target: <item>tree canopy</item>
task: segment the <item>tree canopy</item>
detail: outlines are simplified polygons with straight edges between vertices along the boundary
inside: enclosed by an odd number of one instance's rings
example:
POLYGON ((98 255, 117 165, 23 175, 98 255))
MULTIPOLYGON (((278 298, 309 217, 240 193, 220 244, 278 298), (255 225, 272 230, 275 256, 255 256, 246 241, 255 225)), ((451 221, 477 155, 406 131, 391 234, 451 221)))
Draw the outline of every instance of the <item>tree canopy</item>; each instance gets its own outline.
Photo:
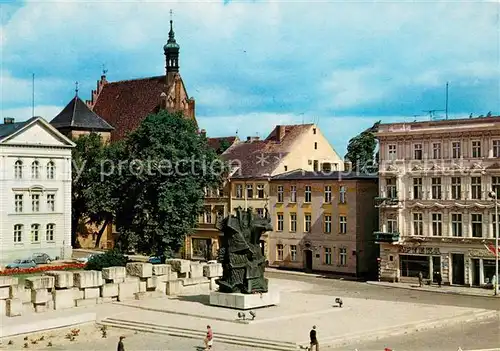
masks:
POLYGON ((347 151, 345 158, 352 162, 352 170, 362 172, 370 172, 376 169, 376 164, 377 160, 375 153, 377 142, 375 137, 375 133, 381 121, 377 121, 372 127, 367 129, 349 140, 347 151))

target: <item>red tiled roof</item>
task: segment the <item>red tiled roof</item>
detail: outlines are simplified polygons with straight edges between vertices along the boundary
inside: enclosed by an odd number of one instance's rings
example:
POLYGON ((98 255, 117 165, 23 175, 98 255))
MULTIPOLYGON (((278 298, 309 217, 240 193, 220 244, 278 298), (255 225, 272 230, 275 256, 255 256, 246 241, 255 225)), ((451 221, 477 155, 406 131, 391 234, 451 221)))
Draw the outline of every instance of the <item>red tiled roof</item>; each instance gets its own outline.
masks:
MULTIPOLYGON (((234 144, 234 142, 238 140, 237 136, 230 136, 228 137, 221 137, 207 138, 207 142, 209 147, 218 152, 220 150, 221 146, 221 145, 224 141, 228 143, 228 147, 234 144)), ((225 151, 226 150, 222 150, 221 153, 225 151)))
POLYGON ((222 159, 231 161, 233 165, 239 168, 232 177, 235 178, 248 178, 269 177, 276 169, 279 165, 281 161, 291 150, 292 145, 306 132, 314 125, 311 124, 293 125, 281 126, 285 131, 285 135, 280 142, 278 138, 277 127, 273 130, 265 140, 249 141, 236 143, 222 154, 222 159))
POLYGON ((127 133, 136 129, 145 117, 150 114, 158 111, 160 104, 160 94, 166 91, 166 75, 153 77, 105 83, 92 110, 116 128, 111 134, 112 140, 118 140, 123 138, 127 133))

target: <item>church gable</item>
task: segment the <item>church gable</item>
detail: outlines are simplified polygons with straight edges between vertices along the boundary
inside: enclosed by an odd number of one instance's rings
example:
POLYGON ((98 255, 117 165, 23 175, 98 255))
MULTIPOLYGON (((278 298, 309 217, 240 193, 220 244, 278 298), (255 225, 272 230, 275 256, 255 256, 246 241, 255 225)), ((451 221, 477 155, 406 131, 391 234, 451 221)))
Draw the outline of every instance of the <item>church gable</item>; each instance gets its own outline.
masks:
POLYGON ((0 144, 9 145, 38 146, 67 147, 73 147, 74 143, 60 133, 39 117, 28 121, 23 126, 13 133, 0 140, 0 144))

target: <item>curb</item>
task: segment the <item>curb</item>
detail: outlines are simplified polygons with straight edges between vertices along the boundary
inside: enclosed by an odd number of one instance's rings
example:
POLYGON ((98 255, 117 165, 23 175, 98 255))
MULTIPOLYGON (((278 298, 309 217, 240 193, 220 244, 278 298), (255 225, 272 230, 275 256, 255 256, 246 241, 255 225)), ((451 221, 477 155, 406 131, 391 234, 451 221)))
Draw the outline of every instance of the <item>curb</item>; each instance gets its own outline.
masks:
POLYGON ((372 281, 368 281, 365 283, 375 286, 379 286, 384 287, 401 289, 418 291, 423 292, 437 293, 444 294, 462 296, 476 297, 495 298, 499 298, 500 296, 488 295, 484 295, 469 293, 458 292, 446 290, 429 290, 423 289, 416 287, 406 286, 392 285, 392 283, 386 283, 388 284, 377 282, 372 281))
MULTIPOLYGON (((380 329, 361 333, 357 333, 346 335, 339 337, 327 338, 321 343, 330 347, 338 347, 350 345, 354 343, 360 343, 368 342, 373 340, 428 330, 436 328, 486 319, 500 316, 500 313, 496 311, 482 310, 484 311, 468 313, 463 315, 436 320, 425 320, 408 324, 380 329)), ((299 343, 300 347, 308 345, 308 341, 299 343)))

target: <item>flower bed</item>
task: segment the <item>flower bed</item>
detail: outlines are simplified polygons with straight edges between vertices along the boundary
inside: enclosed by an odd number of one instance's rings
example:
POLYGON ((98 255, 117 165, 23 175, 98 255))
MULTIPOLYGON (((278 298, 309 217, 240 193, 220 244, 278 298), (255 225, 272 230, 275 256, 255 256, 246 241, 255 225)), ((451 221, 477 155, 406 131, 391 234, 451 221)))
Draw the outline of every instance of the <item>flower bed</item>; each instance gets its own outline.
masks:
POLYGON ((72 264, 57 265, 41 266, 30 268, 11 268, 0 271, 0 275, 9 275, 30 274, 39 273, 47 271, 57 271, 72 270, 83 269, 86 264, 84 263, 70 263, 72 264))

